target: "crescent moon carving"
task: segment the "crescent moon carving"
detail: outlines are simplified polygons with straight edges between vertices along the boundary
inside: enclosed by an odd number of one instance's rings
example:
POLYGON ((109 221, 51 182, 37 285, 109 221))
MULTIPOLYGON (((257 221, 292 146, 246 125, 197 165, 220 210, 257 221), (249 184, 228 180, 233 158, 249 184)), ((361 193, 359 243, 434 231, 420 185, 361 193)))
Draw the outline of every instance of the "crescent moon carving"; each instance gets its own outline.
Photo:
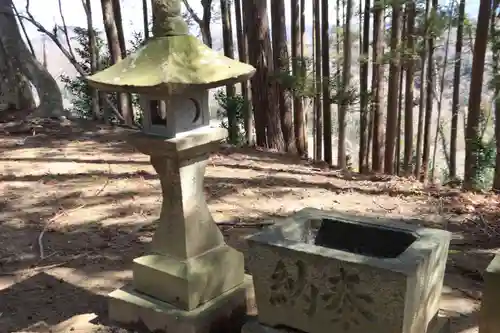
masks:
POLYGON ((200 102, 193 98, 189 98, 193 103, 195 107, 195 116, 193 120, 191 121, 194 123, 198 121, 200 119, 201 115, 201 107, 200 102))

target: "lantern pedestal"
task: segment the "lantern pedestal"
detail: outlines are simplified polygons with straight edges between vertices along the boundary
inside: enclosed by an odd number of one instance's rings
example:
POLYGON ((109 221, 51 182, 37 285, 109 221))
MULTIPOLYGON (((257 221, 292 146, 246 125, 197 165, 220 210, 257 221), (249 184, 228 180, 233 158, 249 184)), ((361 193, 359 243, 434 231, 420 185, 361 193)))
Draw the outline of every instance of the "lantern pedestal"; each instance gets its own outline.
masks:
POLYGON ((162 189, 163 200, 159 223, 152 242, 152 253, 135 259, 133 265, 133 285, 110 293, 109 314, 111 319, 125 325, 140 324, 152 332, 194 333, 225 332, 218 324, 233 321, 228 317, 245 315, 246 309, 245 293, 249 283, 245 282, 243 254, 228 246, 210 213, 204 195, 203 182, 205 169, 209 155, 217 149, 219 143, 227 134, 226 129, 203 127, 172 139, 166 139, 141 133, 130 134, 128 140, 136 149, 150 156, 152 164, 159 176, 162 189))

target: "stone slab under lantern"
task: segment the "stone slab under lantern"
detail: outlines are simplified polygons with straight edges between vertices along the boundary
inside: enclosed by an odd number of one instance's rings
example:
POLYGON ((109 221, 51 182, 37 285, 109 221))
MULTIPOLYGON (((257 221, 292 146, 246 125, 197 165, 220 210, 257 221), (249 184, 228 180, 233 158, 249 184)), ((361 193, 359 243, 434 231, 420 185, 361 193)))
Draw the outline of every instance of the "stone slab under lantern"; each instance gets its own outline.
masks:
POLYGON ((230 333, 239 332, 245 321, 248 307, 247 300, 247 294, 252 288, 251 277, 247 276, 244 283, 235 288, 228 291, 214 299, 191 311, 182 310, 175 306, 139 292, 134 288, 128 285, 109 294, 109 315, 112 320, 120 323, 126 327, 135 328, 139 327, 144 328, 151 332, 208 333, 230 333))
POLYGON ((270 327, 285 326, 310 333, 385 333, 389 332, 408 333, 427 333, 426 329, 439 310, 439 303, 451 234, 446 231, 416 226, 401 220, 374 218, 335 211, 325 211, 307 208, 298 212, 269 228, 247 238, 249 247, 249 258, 248 265, 253 278, 260 322, 270 327))

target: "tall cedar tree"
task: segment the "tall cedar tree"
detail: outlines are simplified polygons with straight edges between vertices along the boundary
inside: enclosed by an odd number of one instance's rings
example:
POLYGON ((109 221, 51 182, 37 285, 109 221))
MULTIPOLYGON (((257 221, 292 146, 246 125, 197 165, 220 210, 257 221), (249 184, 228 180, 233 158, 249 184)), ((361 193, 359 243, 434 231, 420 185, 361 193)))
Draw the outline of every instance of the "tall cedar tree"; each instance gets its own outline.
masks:
POLYGON ((252 98, 254 106, 257 137, 257 144, 266 147, 282 152, 286 149, 281 128, 281 122, 276 93, 276 88, 271 76, 274 70, 272 60, 272 52, 267 11, 267 0, 250 0, 244 2, 246 8, 245 12, 248 16, 248 44, 253 47, 249 47, 249 62, 256 68, 256 72, 251 81, 252 91, 252 98), (264 127, 265 141, 258 137, 261 132, 264 127), (260 113, 263 117, 256 117, 260 113))
MULTIPOLYGON (((404 79, 404 75, 405 73, 404 68, 403 55, 401 50, 400 57, 400 64, 399 68, 400 74, 399 78, 398 105, 397 130, 396 139, 395 168, 395 174, 400 176, 401 166, 401 132, 403 105, 404 89, 403 91, 404 79)), ((402 24, 401 43, 399 49, 404 50, 406 49, 407 37, 407 30, 406 23, 408 14, 405 5, 405 10, 403 11, 402 24)))
POLYGON ((406 66, 405 99, 404 134, 404 147, 403 170, 406 176, 411 175, 412 171, 413 143, 413 102, 413 86, 415 70, 415 62, 413 58, 415 51, 414 33, 416 9, 414 0, 407 3, 407 10, 408 14, 407 21, 407 43, 408 55, 405 59, 406 66))
MULTIPOLYGON (((300 17, 300 58, 305 60, 305 53, 306 55, 305 49, 306 45, 305 44, 306 26, 305 11, 305 0, 300 0, 300 12, 301 10, 300 17)), ((308 138, 309 140, 308 132, 308 128, 307 115, 304 111, 304 116, 302 120, 304 125, 302 127, 302 133, 304 148, 304 155, 302 156, 309 157, 309 149, 308 138)), ((302 60, 301 65, 302 76, 303 74, 305 77, 306 69, 306 63, 302 60)))
MULTIPOLYGON (((417 130, 417 138, 415 164, 415 168, 414 173, 416 178, 419 179, 422 171, 421 165, 422 161, 422 147, 424 132, 424 122, 425 110, 426 92, 427 80, 423 77, 426 75, 427 57, 429 36, 430 24, 430 0, 426 0, 425 5, 424 33, 423 38, 423 45, 420 56, 421 56, 420 61, 421 65, 420 68, 420 91, 419 106, 417 130)), ((431 96, 427 96, 427 98, 432 98, 432 94, 431 96)))
POLYGON ((452 115, 451 122, 450 145, 450 179, 455 179, 457 176, 457 146, 458 122, 460 107, 460 91, 461 69, 461 57, 463 44, 465 9, 465 0, 460 0, 458 14, 458 23, 455 48, 454 71, 452 101, 452 109, 451 107, 452 115))
MULTIPOLYGON (((230 58, 234 58, 234 47, 232 30, 230 1, 226 0, 220 0, 220 5, 222 25, 223 46, 224 50, 224 55, 230 58)), ((229 142, 233 144, 237 144, 238 138, 238 125, 235 110, 231 108, 227 109, 229 142)), ((234 98, 235 94, 235 85, 226 85, 226 95, 228 99, 234 98)))
MULTIPOLYGON (((428 35, 427 66, 427 78, 426 97, 425 114, 424 125, 423 142, 422 165, 422 171, 420 175, 421 182, 427 182, 429 173, 430 152, 431 140, 431 125, 433 109, 435 82, 434 56, 435 46, 435 31, 433 31, 431 21, 431 28, 427 30, 428 35)), ((435 20, 437 17, 437 0, 432 0, 431 17, 430 15, 431 20, 435 20)))
POLYGON ((338 138, 338 154, 337 159, 339 168, 345 169, 347 165, 346 160, 346 120, 348 105, 347 93, 350 86, 351 72, 351 50, 352 44, 351 27, 351 23, 353 7, 353 0, 347 0, 345 10, 345 18, 343 63, 340 106, 338 118, 339 125, 338 138))
POLYGON ((386 130, 385 147, 384 172, 387 174, 394 174, 395 142, 397 138, 398 101, 398 94, 400 75, 400 54, 399 45, 401 37, 401 5, 399 1, 394 1, 392 7, 391 47, 391 56, 388 89, 387 116, 386 130))
POLYGON ((478 175, 479 152, 478 141, 480 136, 481 99, 485 64, 485 58, 487 46, 491 7, 491 1, 487 0, 481 0, 479 9, 473 55, 473 59, 469 99, 466 133, 466 151, 464 171, 464 179, 463 186, 464 190, 475 190, 477 186, 476 182, 478 175))
POLYGON ((321 33, 320 10, 320 0, 313 0, 313 33, 314 55, 314 71, 315 75, 314 84, 315 91, 313 103, 315 123, 314 121, 315 144, 314 157, 315 160, 322 160, 322 143, 323 137, 322 133, 323 129, 323 125, 321 93, 321 84, 322 80, 321 67, 321 33))
MULTIPOLYGON (((284 0, 273 0, 271 3, 272 33, 273 55, 274 68, 276 72, 287 73, 289 72, 289 57, 287 45, 286 20, 284 13, 285 13, 285 5, 284 0)), ((278 81, 277 88, 277 92, 278 96, 282 130, 285 143, 285 148, 287 152, 296 152, 293 125, 292 102, 290 92, 282 85, 278 81)))
MULTIPOLYGON (((301 34, 300 5, 299 0, 291 0, 291 22, 292 26, 291 35, 291 46, 292 68, 292 75, 295 77, 299 77, 302 72, 300 59, 301 55, 301 34)), ((293 101, 293 108, 294 132, 298 154, 302 157, 307 157, 305 122, 304 107, 302 99, 298 94, 295 94, 293 101)))
POLYGON ((321 4, 322 16, 321 21, 322 31, 322 59, 323 93, 323 107, 324 127, 323 131, 324 151, 324 157, 329 166, 333 164, 332 149, 332 125, 331 104, 329 87, 330 75, 330 67, 329 50, 330 52, 329 33, 328 0, 322 0, 321 4))
MULTIPOLYGON (((247 42, 247 38, 243 28, 243 20, 242 13, 241 0, 234 0, 234 5, 235 3, 236 29, 239 60, 246 63, 248 62, 247 42)), ((241 81, 241 93, 246 105, 244 117, 244 126, 246 138, 246 144, 252 147, 253 143, 253 127, 252 108, 250 102, 250 86, 248 81, 241 81)))
POLYGON ((368 171, 368 138, 369 134, 368 127, 368 118, 369 114, 368 105, 368 71, 369 47, 370 43, 369 39, 370 27, 370 13, 371 9, 370 4, 370 0, 365 0, 363 18, 363 32, 361 52, 362 54, 360 65, 360 139, 359 162, 359 170, 362 174, 368 171))
POLYGON ((384 3, 380 0, 376 0, 374 4, 374 11, 373 46, 372 87, 372 96, 373 94, 372 107, 373 136, 372 145, 372 169, 376 172, 381 172, 383 164, 383 150, 382 146, 383 142, 383 134, 382 121, 383 115, 381 102, 382 98, 383 80, 384 70, 383 59, 384 17, 384 3))

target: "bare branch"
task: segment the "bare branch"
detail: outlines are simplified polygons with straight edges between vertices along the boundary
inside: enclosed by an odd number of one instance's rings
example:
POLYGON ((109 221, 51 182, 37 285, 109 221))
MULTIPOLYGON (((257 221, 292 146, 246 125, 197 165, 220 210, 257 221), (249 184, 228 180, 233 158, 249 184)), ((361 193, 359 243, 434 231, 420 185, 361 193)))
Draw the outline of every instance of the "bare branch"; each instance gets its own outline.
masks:
POLYGON ((19 13, 14 3, 12 1, 12 7, 21 28, 25 37, 30 50, 33 56, 36 58, 36 54, 35 53, 34 48, 28 35, 24 23, 20 18, 19 20, 19 13))
POLYGON ((202 20, 195 12, 191 6, 189 5, 188 0, 183 0, 183 4, 184 4, 187 10, 195 22, 199 25, 201 25, 203 21, 202 20))
POLYGON ((70 53, 73 58, 76 58, 73 51, 70 40, 66 23, 62 8, 62 1, 60 0, 58 0, 59 13, 62 21, 62 30, 65 36, 66 41, 68 48, 69 53, 70 53))

